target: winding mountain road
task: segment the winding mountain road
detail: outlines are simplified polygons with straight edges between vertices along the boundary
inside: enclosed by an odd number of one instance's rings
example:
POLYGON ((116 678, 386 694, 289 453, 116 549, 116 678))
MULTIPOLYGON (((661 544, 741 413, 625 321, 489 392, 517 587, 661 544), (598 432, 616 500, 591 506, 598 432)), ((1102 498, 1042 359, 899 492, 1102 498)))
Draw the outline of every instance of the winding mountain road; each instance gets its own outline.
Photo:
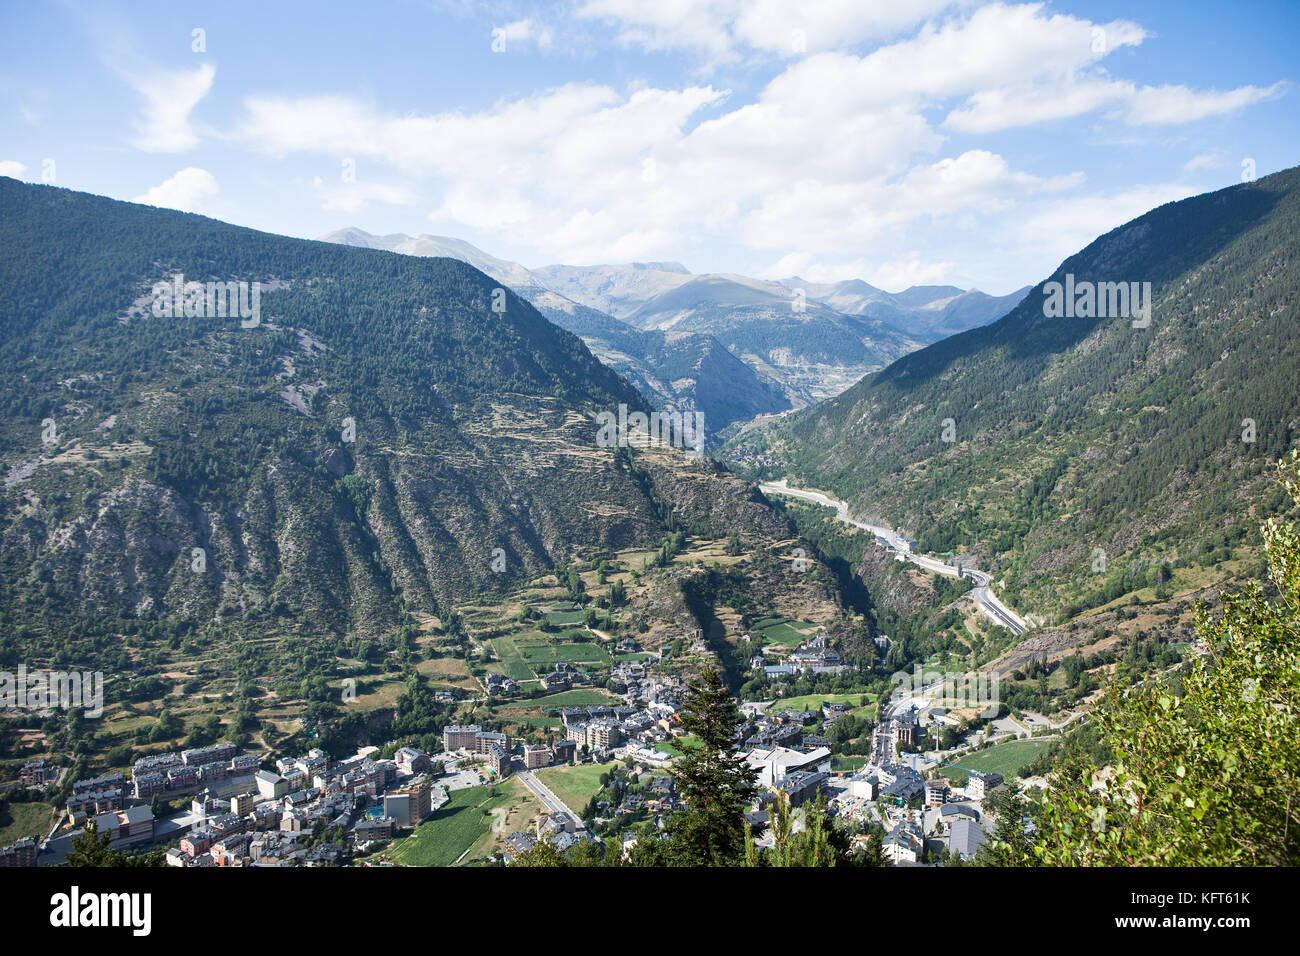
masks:
POLYGON ((964 566, 956 567, 938 559, 913 553, 906 541, 889 528, 860 521, 851 517, 846 503, 833 498, 820 491, 792 488, 785 478, 780 481, 759 483, 758 487, 765 493, 794 497, 834 509, 838 520, 853 527, 871 532, 890 549, 921 568, 949 577, 968 577, 976 584, 970 593, 978 608, 995 623, 1007 628, 1015 635, 1022 634, 1029 629, 1029 624, 1001 601, 992 590, 991 577, 988 573, 964 566))

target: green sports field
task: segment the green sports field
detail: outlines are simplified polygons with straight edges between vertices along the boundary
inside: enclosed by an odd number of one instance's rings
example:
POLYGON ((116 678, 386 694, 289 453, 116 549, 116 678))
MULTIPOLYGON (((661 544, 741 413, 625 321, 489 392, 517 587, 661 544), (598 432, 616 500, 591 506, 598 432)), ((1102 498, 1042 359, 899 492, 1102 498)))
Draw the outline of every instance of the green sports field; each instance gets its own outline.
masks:
POLYGON ((1044 753, 1056 741, 1049 739, 1023 739, 1003 742, 988 749, 959 757, 957 762, 960 766, 942 768, 943 775, 959 786, 964 785, 968 777, 967 770, 999 773, 1008 779, 1018 774, 1022 768, 1044 753))

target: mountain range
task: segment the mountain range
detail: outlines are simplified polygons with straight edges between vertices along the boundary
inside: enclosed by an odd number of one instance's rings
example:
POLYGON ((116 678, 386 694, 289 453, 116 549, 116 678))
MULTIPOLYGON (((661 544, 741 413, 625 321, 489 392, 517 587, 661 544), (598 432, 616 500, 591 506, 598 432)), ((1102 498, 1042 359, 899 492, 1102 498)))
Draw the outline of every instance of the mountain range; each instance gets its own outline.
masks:
POLYGON ((805 406, 843 391, 865 374, 952 331, 987 323, 1003 314, 1022 298, 1025 290, 1001 298, 950 287, 914 287, 895 295, 856 280, 817 287, 797 279, 774 282, 727 274, 695 275, 677 262, 649 262, 587 266, 551 265, 532 270, 489 254, 462 240, 443 236, 372 235, 354 227, 329 233, 322 240, 413 255, 447 256, 465 261, 513 289, 553 322, 579 335, 600 359, 630 380, 647 399, 660 407, 701 409, 716 436, 735 424, 805 406))
POLYGON ((650 408, 638 392, 524 300, 466 263, 279 237, 205 218, 0 178, 0 286, 15 293, 0 338, 0 477, 0 658, 26 653, 92 659, 98 648, 143 628, 212 628, 242 636, 388 634, 412 613, 433 614, 474 596, 500 592, 593 550, 654 545, 670 526, 779 539, 791 535, 788 522, 740 479, 671 449, 651 457, 597 444, 598 413, 650 408), (260 283, 256 311, 247 317, 215 308, 204 283, 260 283), (180 310, 159 309, 159 291, 179 278, 200 285, 180 310))
POLYGON ((826 402, 775 421, 754 423, 733 439, 723 455, 756 475, 781 476, 836 493, 859 515, 911 532, 925 551, 964 554, 1003 580, 1010 599, 1042 619, 1072 620, 1094 608, 1166 600, 1256 568, 1239 560, 1244 542, 1258 544, 1258 518, 1283 505, 1272 467, 1300 435, 1300 238, 1300 170, 1292 170, 1160 207, 1098 238, 1062 264, 1003 318, 908 354, 826 402), (1118 311, 1120 292, 1140 294, 1149 282, 1151 311, 1118 311), (1076 296, 1065 318, 1051 304, 1064 288, 1076 296))

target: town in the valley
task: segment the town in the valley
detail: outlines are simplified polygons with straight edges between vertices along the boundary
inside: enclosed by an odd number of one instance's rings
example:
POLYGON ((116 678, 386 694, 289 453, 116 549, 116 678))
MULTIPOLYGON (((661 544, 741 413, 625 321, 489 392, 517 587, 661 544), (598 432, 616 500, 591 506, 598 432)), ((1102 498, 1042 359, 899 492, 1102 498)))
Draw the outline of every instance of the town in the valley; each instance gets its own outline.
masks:
MULTIPOLYGON (((520 812, 495 813, 480 863, 509 863, 544 839, 564 854, 588 840, 621 855, 662 831, 668 814, 680 807, 672 762, 690 744, 680 725, 687 680, 659 669, 666 652, 648 654, 627 637, 617 647, 628 659, 613 666, 604 685, 613 695, 607 704, 556 707, 559 723, 548 742, 520 739, 481 724, 447 724, 438 753, 407 746, 366 746, 340 760, 318 749, 268 762, 229 743, 156 753, 137 759, 130 772, 72 781, 62 813, 46 837, 25 837, 0 850, 0 866, 58 865, 90 823, 117 850, 165 849, 165 861, 174 867, 392 865, 404 842, 439 839, 438 821, 475 794, 495 795, 522 784, 520 812)), ((899 688, 879 701, 855 692, 786 698, 784 688, 801 679, 838 675, 849 669, 816 630, 807 640, 749 661, 777 693, 765 700, 742 700, 741 752, 757 776, 758 794, 745 818, 757 847, 771 846, 773 804, 786 800, 796 833, 810 808, 840 817, 857 847, 875 833, 887 863, 909 865, 972 860, 997 826, 1022 826, 1022 821, 997 818, 996 796, 1034 783, 964 766, 962 761, 1012 739, 1050 736, 1055 727, 1046 717, 963 700, 949 708, 950 686, 899 688), (842 729, 853 723, 866 752, 851 757, 837 752, 842 729)), ((541 693, 563 692, 592 685, 592 674, 562 661, 538 681, 541 693)), ((44 759, 24 764, 19 785, 35 793, 61 784, 66 769, 44 759)), ((488 671, 483 688, 494 699, 520 693, 516 680, 488 671)), ((890 638, 880 634, 875 643, 886 654, 890 638)))

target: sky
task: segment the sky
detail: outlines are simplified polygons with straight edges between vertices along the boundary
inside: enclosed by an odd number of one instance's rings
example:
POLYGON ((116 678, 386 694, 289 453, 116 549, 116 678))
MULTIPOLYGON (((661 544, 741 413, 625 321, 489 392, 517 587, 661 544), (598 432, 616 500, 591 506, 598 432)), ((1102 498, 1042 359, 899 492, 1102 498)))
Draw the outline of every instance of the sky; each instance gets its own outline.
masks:
POLYGON ((914 284, 949 283, 1000 295, 1040 280, 1091 239, 1158 205, 1300 163, 1299 2, 1121 2, 985 3, 966 0, 570 0, 547 4, 504 2, 125 3, 68 1, 0 6, 0 175, 193 212, 284 235, 314 239, 339 228, 452 236, 527 266, 659 260, 680 262, 691 270, 824 282, 858 277, 892 292, 914 284))

